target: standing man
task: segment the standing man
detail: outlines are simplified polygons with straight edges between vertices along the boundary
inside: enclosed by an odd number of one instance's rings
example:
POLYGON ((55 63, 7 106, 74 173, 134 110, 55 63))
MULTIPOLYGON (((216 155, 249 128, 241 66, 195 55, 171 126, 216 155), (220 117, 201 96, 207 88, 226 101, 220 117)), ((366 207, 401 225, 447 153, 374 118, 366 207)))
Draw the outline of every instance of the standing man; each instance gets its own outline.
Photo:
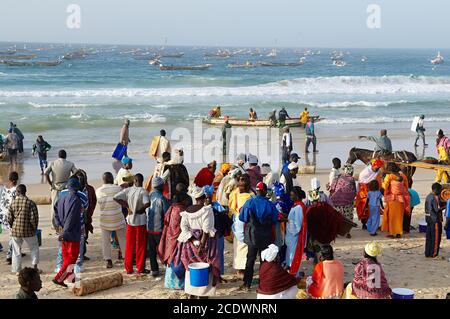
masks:
POLYGON ((18 169, 17 168, 17 160, 19 145, 19 138, 12 128, 10 128, 6 137, 6 147, 9 158, 10 167, 14 170, 18 169))
POLYGON ((297 179, 297 175, 299 170, 299 165, 295 162, 291 162, 288 166, 288 170, 284 172, 282 172, 282 174, 280 178, 280 183, 284 185, 286 193, 286 194, 290 194, 290 193, 293 189, 294 186, 299 186, 297 179))
POLYGON ((111 172, 105 172, 103 175, 103 185, 97 189, 96 193, 100 216, 100 226, 102 233, 102 247, 103 257, 106 262, 106 268, 112 268, 113 266, 111 254, 111 239, 112 231, 116 233, 122 251, 125 251, 126 241, 126 223, 124 215, 123 216, 121 205, 114 201, 114 196, 119 193, 122 189, 119 185, 114 185, 114 178, 111 172))
POLYGON ((293 149, 292 140, 292 133, 291 135, 290 130, 287 126, 286 128, 285 126, 284 131, 282 138, 282 159, 283 163, 285 163, 289 161, 289 158, 291 153, 293 149))
POLYGON ((80 189, 81 185, 77 178, 70 178, 67 183, 67 187, 68 193, 64 196, 58 199, 54 208, 55 212, 53 223, 59 235, 58 239, 61 243, 62 254, 63 260, 63 264, 52 281, 54 284, 66 287, 68 286, 64 282, 67 278, 72 281, 74 281, 73 274, 75 265, 79 256, 81 236, 82 235, 81 214, 83 209, 81 200, 77 193, 80 189))
MULTIPOLYGON (((0 191, 0 227, 2 223, 4 230, 10 230, 9 222, 8 221, 9 209, 12 203, 16 197, 17 192, 16 191, 19 177, 18 173, 14 171, 9 174, 8 183, 7 185, 2 187, 0 191)), ((9 265, 12 261, 12 238, 9 239, 8 248, 6 261, 9 265)), ((4 250, 0 243, 0 251, 4 250)))
POLYGON ((314 119, 312 117, 308 117, 308 122, 306 123, 305 130, 306 140, 305 149, 305 153, 309 153, 309 146, 312 142, 313 146, 313 152, 316 153, 319 151, 316 148, 317 141, 315 133, 314 119))
POLYGON ((434 258, 438 257, 440 245, 442 234, 442 229, 443 217, 442 215, 443 207, 440 207, 440 194, 443 187, 438 183, 434 183, 432 186, 432 192, 426 197, 425 204, 425 216, 427 224, 426 238, 425 249, 425 257, 430 258, 434 258))
POLYGON ((375 152, 388 153, 392 153, 392 143, 390 139, 387 135, 387 130, 383 128, 380 132, 380 136, 379 137, 375 136, 359 136, 359 139, 364 139, 375 142, 376 144, 374 150, 375 152))
POLYGON ((240 289, 246 290, 250 289, 253 278, 255 261, 257 256, 271 244, 275 241, 272 235, 273 226, 278 222, 278 211, 273 203, 266 197, 267 193, 267 186, 261 182, 256 185, 257 196, 248 200, 241 209, 239 215, 239 220, 245 223, 244 234, 244 242, 248 247, 247 259, 243 281, 244 282, 240 289))
POLYGON ((232 126, 229 122, 229 116, 224 116, 225 122, 222 128, 222 148, 223 162, 227 162, 227 157, 229 153, 228 150, 230 144, 231 134, 231 130, 232 126))
POLYGON ((47 169, 48 165, 47 160, 47 153, 51 148, 50 144, 48 144, 43 138, 40 134, 37 138, 36 142, 33 146, 32 151, 33 151, 33 155, 34 157, 36 153, 38 154, 40 169, 41 167, 41 175, 44 175, 44 170, 47 169))
POLYGON ((307 107, 306 106, 304 110, 300 115, 300 122, 302 127, 305 128, 308 121, 309 116, 309 112, 307 107))
POLYGON ((126 237, 125 260, 125 270, 127 274, 133 274, 133 255, 136 247, 136 266, 139 274, 147 274, 151 272, 145 268, 147 240, 147 232, 146 225, 147 223, 146 210, 150 205, 148 193, 143 187, 143 174, 136 174, 134 178, 134 185, 124 189, 113 197, 113 199, 128 211, 126 237))
POLYGON ((31 252, 32 266, 38 271, 39 255, 39 246, 37 236, 37 229, 39 221, 39 216, 36 204, 26 196, 26 186, 22 184, 17 186, 17 196, 9 208, 8 222, 11 229, 12 248, 12 273, 18 273, 22 268, 22 259, 21 250, 23 242, 26 242, 31 252))
POLYGON ((281 107, 283 108, 279 111, 278 118, 278 123, 279 127, 284 127, 286 119, 290 119, 290 117, 285 109, 285 107, 281 107))
POLYGON ((150 261, 151 269, 151 273, 153 277, 160 276, 157 257, 157 250, 161 237, 164 225, 164 217, 170 205, 167 199, 163 196, 164 180, 160 177, 154 177, 152 180, 152 185, 153 191, 149 195, 149 199, 150 205, 147 211, 147 229, 148 235, 147 250, 150 261))
POLYGON ((130 121, 129 119, 125 119, 123 125, 121 129, 120 136, 119 140, 123 145, 128 146, 129 143, 131 143, 131 141, 129 137, 129 133, 130 121))
POLYGON ((422 138, 424 147, 428 146, 425 141, 425 134, 424 121, 425 115, 421 115, 418 122, 416 129, 417 136, 415 142, 414 146, 417 147, 418 147, 418 142, 420 138, 422 138))
POLYGON ((66 160, 67 154, 65 150, 60 150, 58 154, 59 158, 51 163, 49 167, 45 170, 44 174, 48 183, 51 188, 52 212, 52 220, 53 226, 56 230, 55 219, 55 212, 53 208, 56 206, 60 192, 65 189, 70 176, 76 172, 77 170, 75 166, 72 162, 66 160))
POLYGON ((158 163, 162 163, 163 159, 161 154, 167 153, 165 152, 171 153, 171 146, 170 142, 166 137, 166 130, 162 129, 159 136, 154 136, 150 147, 149 154, 151 157, 155 158, 158 163))

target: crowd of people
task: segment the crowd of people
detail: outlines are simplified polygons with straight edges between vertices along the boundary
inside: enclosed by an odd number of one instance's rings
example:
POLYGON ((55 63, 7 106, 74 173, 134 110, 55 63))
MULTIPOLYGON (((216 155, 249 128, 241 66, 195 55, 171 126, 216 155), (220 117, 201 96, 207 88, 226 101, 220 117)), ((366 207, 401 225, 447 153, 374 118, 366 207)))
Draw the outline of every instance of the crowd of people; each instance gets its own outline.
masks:
MULTIPOLYGON (((112 246, 119 248, 118 260, 124 258, 124 273, 160 277, 164 272, 164 288, 183 290, 193 298, 204 298, 214 294, 218 285, 225 282, 225 241, 233 244, 233 269, 242 280, 241 291, 248 291, 257 284, 257 298, 310 298, 317 299, 340 298, 391 298, 391 290, 381 264, 377 259, 383 249, 376 240, 366 244, 352 281, 345 284, 343 264, 334 256, 333 244, 338 236, 351 238, 354 210, 363 227, 372 237, 384 232, 390 238, 399 238, 410 231, 412 209, 421 203, 412 186, 412 180, 395 164, 375 157, 355 179, 353 166, 334 158, 327 185, 323 188, 318 178, 312 178, 309 189, 301 189, 299 182, 299 156, 295 153, 289 129, 285 129, 283 136, 283 166, 280 172, 271 168, 269 163, 260 163, 256 155, 239 153, 234 163, 212 161, 191 177, 183 162, 183 150, 172 148, 164 130, 152 140, 149 154, 155 161, 155 170, 146 177, 133 170, 133 159, 125 153, 120 160, 114 160, 114 172, 105 172, 102 177, 103 184, 97 189, 88 184, 87 173, 68 161, 65 150, 58 151, 59 158, 48 165, 44 157, 39 155, 42 171, 51 188, 52 225, 57 234, 54 284, 65 287, 84 271, 83 266, 87 259, 89 233, 93 233, 92 218, 96 208, 99 214, 103 257, 106 268, 113 268, 112 246), (209 283, 201 288, 191 284, 190 265, 194 263, 209 263, 209 283), (301 271, 301 264, 306 260, 312 260, 314 268, 310 276, 301 271), (254 280, 255 262, 260 257, 259 280, 254 280), (146 265, 147 257, 150 261, 150 270, 146 265)), ((17 298, 34 298, 41 285, 40 281, 38 232, 39 216, 36 204, 28 198, 26 186, 18 183, 19 175, 12 171, 7 185, 0 190, 0 216, 3 227, 10 231, 7 257, 13 273, 18 273, 21 287, 17 298), (24 241, 30 248, 32 268, 22 268, 22 246, 24 241)), ((425 202, 425 213, 427 225, 425 257, 438 258, 443 228, 449 229, 450 201, 444 202, 441 183, 434 183, 425 202), (444 221, 443 213, 446 208, 447 216, 444 221)), ((127 147, 130 142, 128 121, 124 122, 119 141, 127 147)), ((46 153, 50 146, 40 136, 35 144, 37 152, 46 153)), ((449 143, 442 140, 443 133, 436 146, 450 153, 449 143)), ((388 145, 384 132, 376 142, 388 145)))

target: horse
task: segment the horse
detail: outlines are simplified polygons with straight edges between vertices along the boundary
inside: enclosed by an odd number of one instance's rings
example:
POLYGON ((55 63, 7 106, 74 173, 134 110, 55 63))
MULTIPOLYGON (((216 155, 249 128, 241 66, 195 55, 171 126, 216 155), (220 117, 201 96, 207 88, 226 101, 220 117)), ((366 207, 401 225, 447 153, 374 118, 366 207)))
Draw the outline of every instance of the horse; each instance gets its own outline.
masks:
MULTIPOLYGON (((398 151, 390 153, 384 153, 380 151, 375 151, 353 147, 349 152, 349 156, 347 160, 347 164, 352 164, 359 160, 368 165, 372 159, 377 158, 383 159, 384 161, 391 162, 399 162, 407 164, 417 161, 417 157, 412 153, 408 151, 398 151)), ((412 167, 407 165, 403 165, 399 165, 404 174, 409 177, 412 178, 416 170, 416 167, 412 167)))

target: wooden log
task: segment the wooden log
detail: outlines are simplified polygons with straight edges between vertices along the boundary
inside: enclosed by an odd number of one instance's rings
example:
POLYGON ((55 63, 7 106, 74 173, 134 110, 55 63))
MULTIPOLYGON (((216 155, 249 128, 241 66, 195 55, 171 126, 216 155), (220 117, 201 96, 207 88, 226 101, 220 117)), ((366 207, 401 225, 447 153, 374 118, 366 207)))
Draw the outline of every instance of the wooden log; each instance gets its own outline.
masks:
POLYGON ((80 284, 76 284, 73 290, 74 295, 79 296, 84 296, 96 292, 109 289, 115 287, 121 286, 123 283, 123 277, 121 273, 117 272, 114 273, 95 278, 90 278, 81 280, 80 284))
POLYGON ((51 205, 51 197, 49 196, 29 196, 30 199, 37 205, 51 205))

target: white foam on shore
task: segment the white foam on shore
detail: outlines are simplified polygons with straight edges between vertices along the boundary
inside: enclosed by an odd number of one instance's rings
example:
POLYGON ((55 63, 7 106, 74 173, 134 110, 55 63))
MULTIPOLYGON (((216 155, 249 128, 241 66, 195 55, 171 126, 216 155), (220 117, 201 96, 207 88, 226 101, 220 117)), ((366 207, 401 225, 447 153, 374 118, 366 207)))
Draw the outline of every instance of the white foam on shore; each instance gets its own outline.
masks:
MULTIPOLYGON (((386 123, 407 122, 411 122, 413 118, 409 117, 400 118, 396 117, 372 117, 370 118, 348 118, 326 119, 320 121, 320 124, 338 125, 341 124, 369 124, 386 123)), ((450 117, 430 117, 426 118, 426 122, 450 122, 450 117)))
POLYGON ((28 106, 29 105, 35 108, 77 108, 82 107, 95 106, 94 104, 76 103, 44 103, 28 102, 28 106))
POLYGON ((195 87, 173 88, 121 88, 117 89, 109 88, 90 90, 38 90, 24 91, 0 90, 0 97, 128 97, 186 97, 190 96, 201 97, 246 96, 280 96, 289 95, 300 96, 324 94, 369 95, 394 94, 419 94, 446 93, 450 94, 450 77, 433 77, 421 76, 417 77, 401 76, 383 76, 379 77, 357 76, 339 76, 335 77, 323 77, 301 78, 279 81, 260 85, 235 87, 195 87))
POLYGON ((165 123, 167 120, 167 118, 159 114, 141 113, 143 114, 135 115, 128 115, 128 114, 121 116, 110 117, 109 119, 110 119, 114 120, 127 118, 133 121, 143 121, 149 123, 165 123))

